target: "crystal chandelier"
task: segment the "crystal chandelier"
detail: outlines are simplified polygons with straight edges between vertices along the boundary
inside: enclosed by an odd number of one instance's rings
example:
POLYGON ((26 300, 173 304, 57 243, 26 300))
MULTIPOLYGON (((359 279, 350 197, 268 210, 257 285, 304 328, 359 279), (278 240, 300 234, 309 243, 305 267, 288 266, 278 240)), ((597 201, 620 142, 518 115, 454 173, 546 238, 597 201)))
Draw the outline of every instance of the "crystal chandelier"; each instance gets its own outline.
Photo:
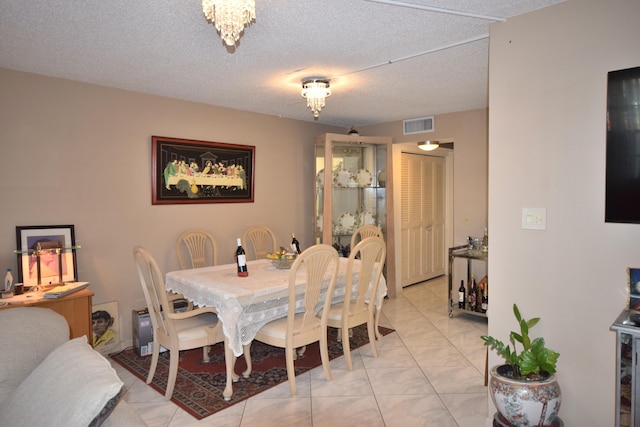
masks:
POLYGON ((318 118, 321 110, 325 105, 325 98, 331 95, 330 85, 328 79, 310 79, 302 81, 302 90, 301 95, 307 99, 307 106, 313 113, 314 119, 318 118))
POLYGON ((214 24, 221 37, 228 46, 234 46, 244 29, 245 25, 249 25, 253 21, 255 21, 255 0, 202 0, 203 12, 207 20, 214 24))

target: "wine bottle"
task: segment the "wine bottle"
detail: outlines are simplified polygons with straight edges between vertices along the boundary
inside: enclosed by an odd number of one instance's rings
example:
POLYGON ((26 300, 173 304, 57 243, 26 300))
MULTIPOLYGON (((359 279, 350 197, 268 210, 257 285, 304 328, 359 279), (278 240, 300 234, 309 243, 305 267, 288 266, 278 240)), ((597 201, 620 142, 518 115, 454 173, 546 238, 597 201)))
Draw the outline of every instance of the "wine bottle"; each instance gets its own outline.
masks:
POLYGON ((237 240, 237 248, 235 254, 236 261, 237 267, 237 272, 238 276, 244 277, 248 276, 248 271, 247 267, 245 250, 243 249, 240 237, 237 240))
POLYGON ((476 296, 477 298, 477 289, 474 275, 472 273, 471 278, 471 279, 469 283, 468 300, 469 304, 469 310, 474 311, 476 311, 477 301, 476 296))
POLYGON ((292 233, 292 238, 291 247, 297 254, 301 254, 300 244, 296 237, 294 233, 292 233))
POLYGON ((472 274, 472 279, 476 294, 475 297, 475 303, 474 311, 479 312, 481 308, 481 303, 483 288, 476 280, 474 274, 472 274))
POLYGON ((488 281, 485 281, 484 287, 481 304, 481 312, 485 314, 488 310, 488 281))
POLYGON ((461 280, 460 289, 459 287, 458 294, 458 308, 460 309, 464 309, 465 307, 466 292, 464 284, 464 280, 461 280))
POLYGON ((482 242, 482 251, 484 252, 488 252, 488 230, 486 226, 484 229, 484 234, 482 242))

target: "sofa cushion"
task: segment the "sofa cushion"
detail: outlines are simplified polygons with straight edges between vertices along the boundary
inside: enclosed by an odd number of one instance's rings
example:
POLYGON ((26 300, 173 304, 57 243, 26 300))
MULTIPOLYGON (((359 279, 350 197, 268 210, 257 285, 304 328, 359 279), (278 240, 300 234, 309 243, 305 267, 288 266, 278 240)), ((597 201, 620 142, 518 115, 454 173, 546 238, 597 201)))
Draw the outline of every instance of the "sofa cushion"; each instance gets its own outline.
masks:
POLYGON ((57 348, 39 365, 31 373, 0 405, 0 424, 8 426, 26 425, 31 426, 40 425, 78 427, 98 424, 108 415, 108 411, 102 412, 105 407, 113 408, 123 389, 123 384, 110 364, 105 358, 90 347, 85 336, 65 342, 57 348))
POLYGON ((64 317, 48 308, 30 307, 18 307, 16 308, 0 310, 0 360, 4 361, 0 365, 0 402, 2 402, 51 352, 69 339, 69 327, 64 317))

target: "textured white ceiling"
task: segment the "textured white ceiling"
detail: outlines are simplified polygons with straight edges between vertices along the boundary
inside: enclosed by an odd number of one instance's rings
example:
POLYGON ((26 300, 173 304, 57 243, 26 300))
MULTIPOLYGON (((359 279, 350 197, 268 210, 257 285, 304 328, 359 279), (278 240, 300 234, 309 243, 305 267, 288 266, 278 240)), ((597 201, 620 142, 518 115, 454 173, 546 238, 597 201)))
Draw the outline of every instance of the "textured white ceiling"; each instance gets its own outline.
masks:
MULTIPOLYGON (((423 10, 396 4, 384 4, 368 0, 256 0, 256 21, 246 29, 235 49, 226 47, 212 25, 206 22, 200 0, 0 0, 0 67, 227 107, 313 122, 313 117, 300 93, 302 79, 313 76, 330 78, 332 93, 317 122, 345 127, 385 122, 479 108, 487 106, 489 20, 423 10)), ((557 3, 562 0, 410 0, 402 4, 424 5, 507 19, 511 17, 557 3)))

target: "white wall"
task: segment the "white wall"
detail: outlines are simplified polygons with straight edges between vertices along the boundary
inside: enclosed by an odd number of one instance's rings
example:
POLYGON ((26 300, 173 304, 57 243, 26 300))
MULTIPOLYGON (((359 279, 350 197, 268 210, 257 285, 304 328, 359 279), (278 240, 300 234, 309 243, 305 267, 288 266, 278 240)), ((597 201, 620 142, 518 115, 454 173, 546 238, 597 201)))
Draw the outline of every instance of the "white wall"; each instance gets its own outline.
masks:
MULTIPOLYGON (((489 333, 505 341, 515 325, 510 305, 517 303, 526 318, 541 316, 542 322, 532 331, 534 336, 544 336, 548 346, 560 352, 558 377, 564 395, 560 415, 567 426, 606 426, 614 424, 615 386, 615 334, 608 328, 625 305, 626 267, 640 266, 640 225, 610 224, 604 222, 606 84, 608 71, 640 65, 640 3, 636 0, 570 0, 563 3, 493 25, 491 31, 490 54, 489 159, 489 211, 490 243, 489 274, 491 282, 489 333), (521 230, 521 211, 523 207, 547 207, 547 229, 542 231, 521 230)), ((638 203, 640 195, 630 195, 630 203, 638 203)), ((501 361, 492 353, 490 366, 501 361)))

